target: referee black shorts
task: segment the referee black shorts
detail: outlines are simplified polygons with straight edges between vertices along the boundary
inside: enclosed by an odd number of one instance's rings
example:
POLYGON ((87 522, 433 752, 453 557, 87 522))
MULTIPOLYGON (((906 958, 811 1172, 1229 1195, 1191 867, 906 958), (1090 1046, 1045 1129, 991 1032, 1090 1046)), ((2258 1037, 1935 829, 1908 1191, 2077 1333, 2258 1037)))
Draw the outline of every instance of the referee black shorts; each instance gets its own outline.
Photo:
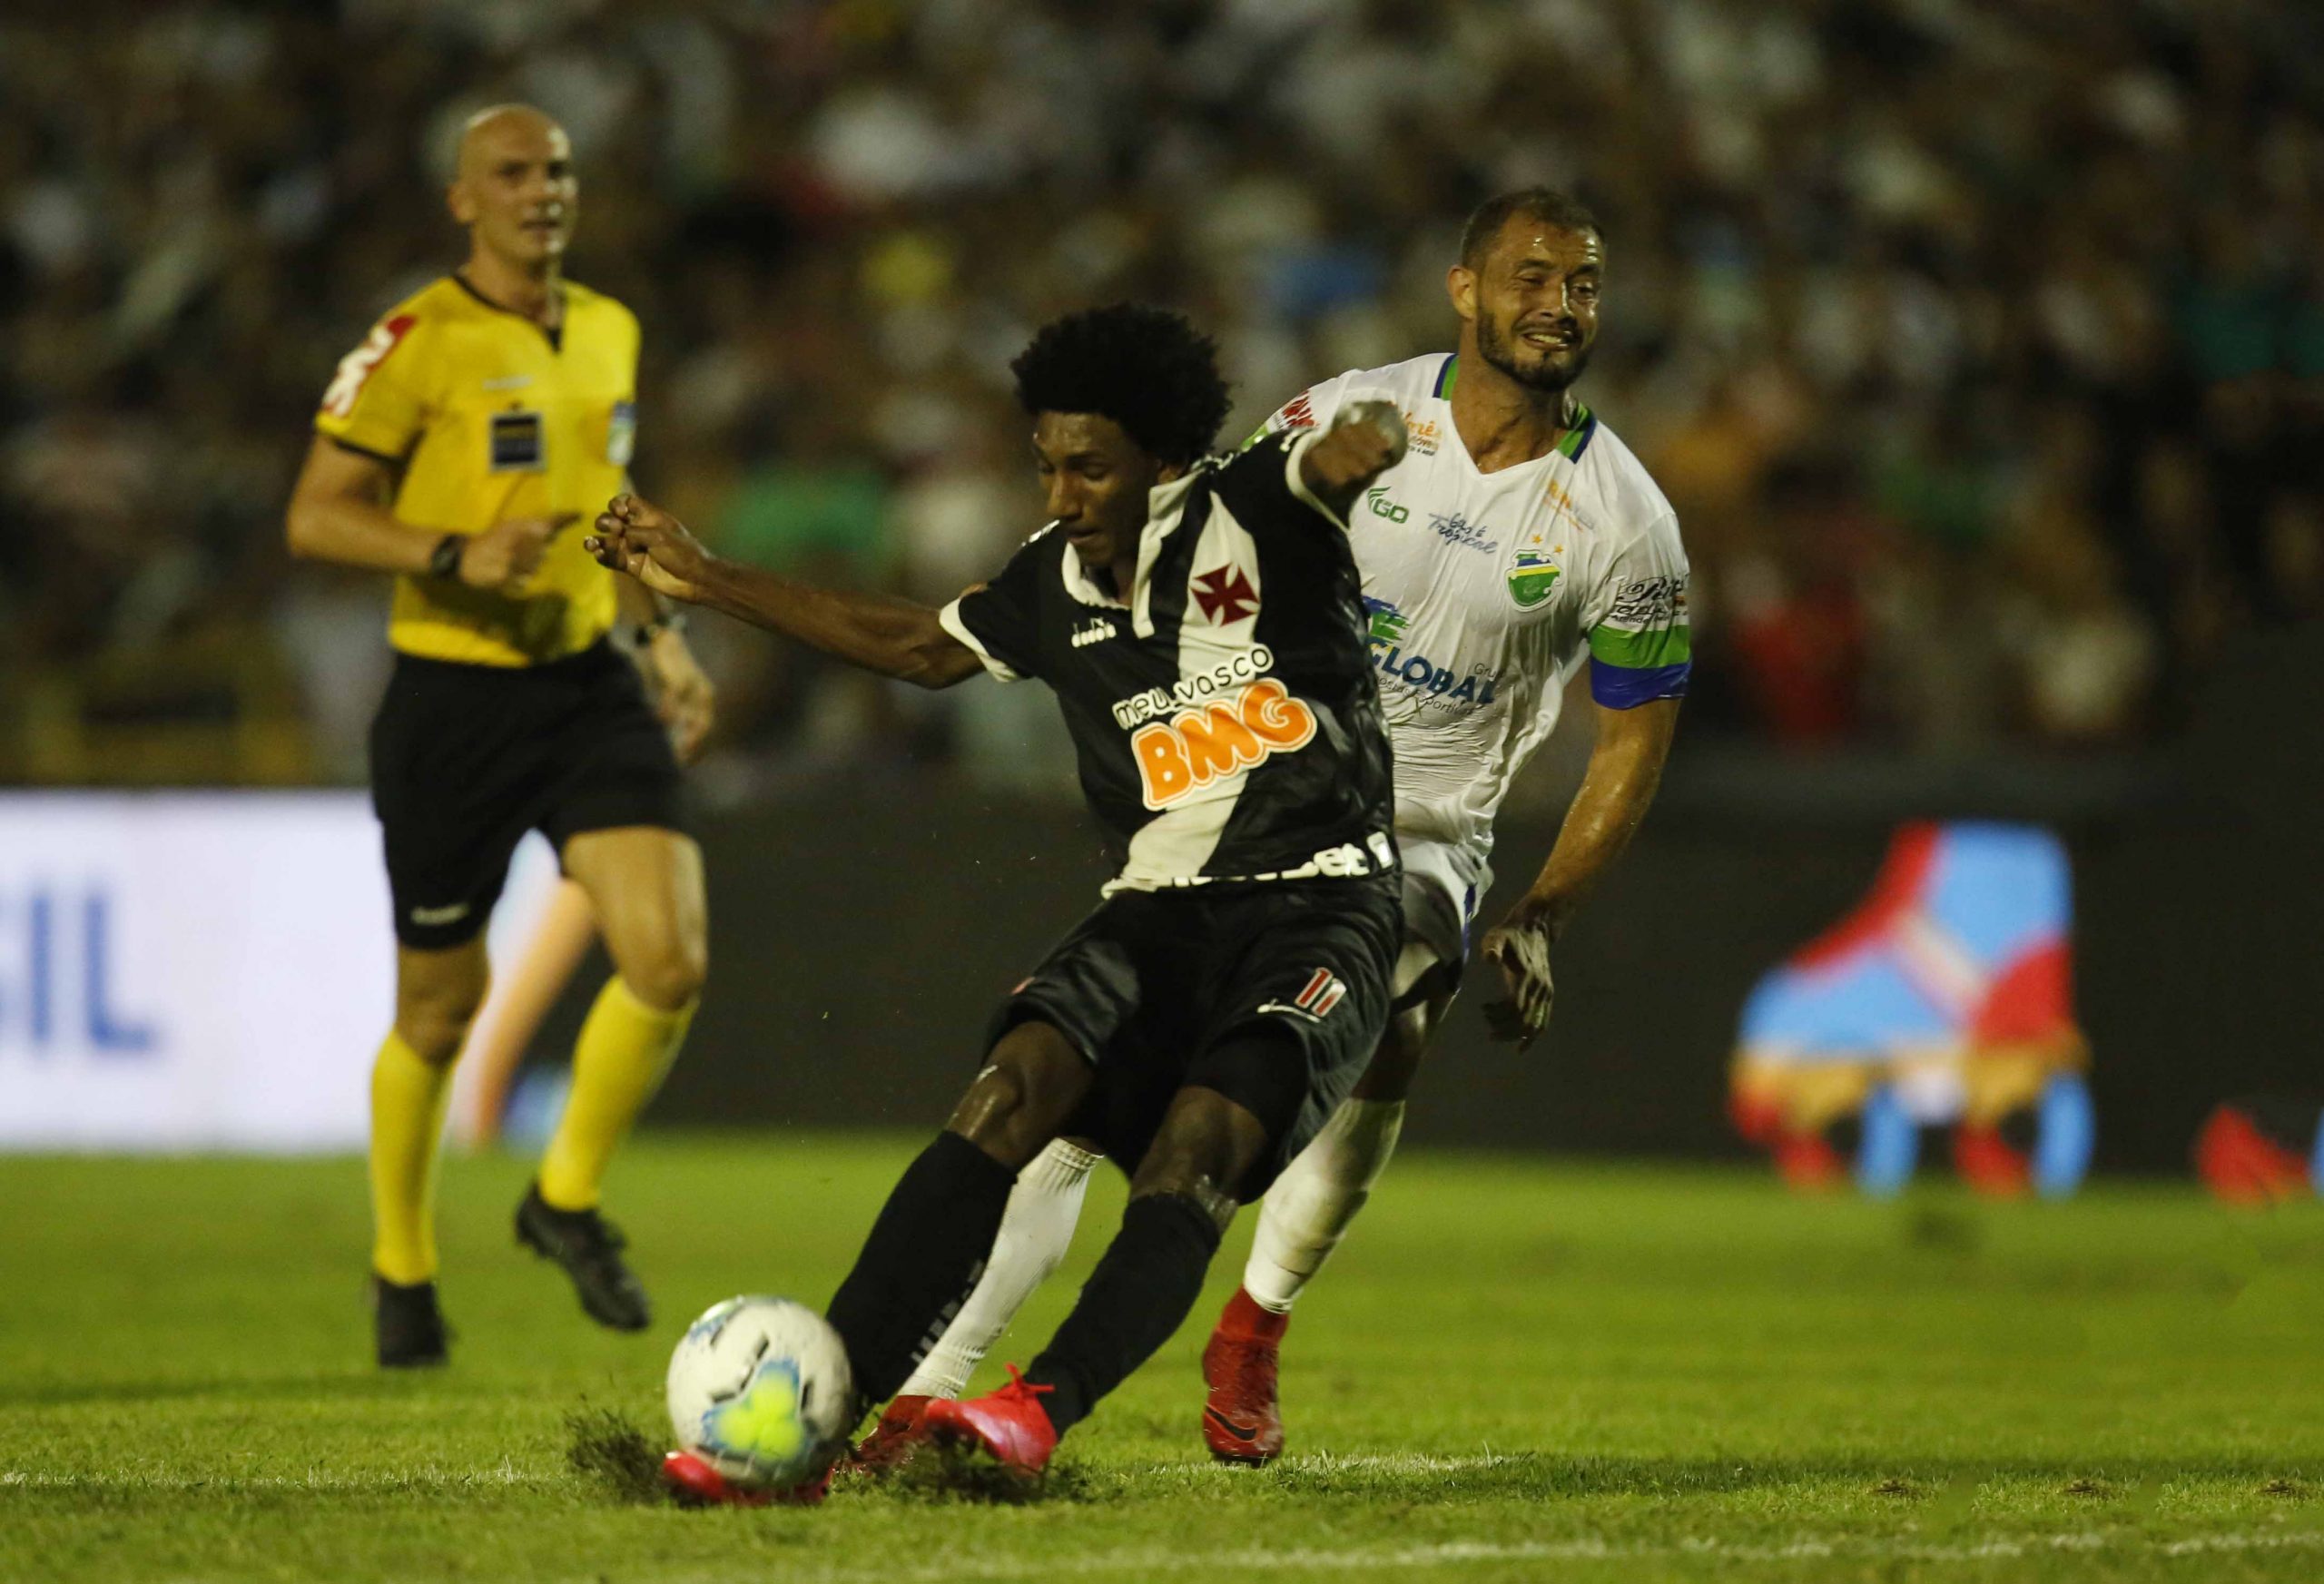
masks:
POLYGON ((399 654, 369 738, 373 800, 383 831, 397 939, 406 947, 433 950, 462 945, 483 930, 500 892, 515 846, 528 830, 540 829, 561 851, 568 837, 588 831, 641 825, 682 830, 680 772, 665 727, 654 712, 635 666, 603 639, 579 654, 531 667, 448 663, 399 654))
POLYGON ((995 1014, 987 1048, 1018 1023, 1040 1020, 1059 1029, 1094 1066, 1097 1082, 1064 1132, 1093 1140, 1131 1173, 1152 1143, 1173 1096, 1187 1086, 1214 1088, 1250 1111, 1266 1128, 1272 1147, 1235 1192, 1246 1203, 1257 1198, 1324 1125, 1361 1077, 1385 1029, 1402 924, 1398 878, 1393 874, 1361 878, 1235 883, 1158 891, 1123 890, 1104 902, 1055 948, 995 1014))

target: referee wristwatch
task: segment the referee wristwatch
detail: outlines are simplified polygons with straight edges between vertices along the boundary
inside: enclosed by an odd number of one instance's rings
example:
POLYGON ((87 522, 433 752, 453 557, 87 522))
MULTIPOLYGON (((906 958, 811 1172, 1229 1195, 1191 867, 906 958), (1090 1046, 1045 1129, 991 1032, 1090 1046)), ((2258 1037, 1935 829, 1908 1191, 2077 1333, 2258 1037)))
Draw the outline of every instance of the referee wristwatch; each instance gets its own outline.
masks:
POLYGON ((445 535, 431 550, 428 564, 428 574, 432 578, 442 580, 456 580, 459 574, 466 536, 455 532, 445 535))
POLYGON ((686 625, 684 615, 680 611, 669 610, 658 613, 635 629, 634 637, 635 644, 643 648, 664 633, 683 634, 686 625))

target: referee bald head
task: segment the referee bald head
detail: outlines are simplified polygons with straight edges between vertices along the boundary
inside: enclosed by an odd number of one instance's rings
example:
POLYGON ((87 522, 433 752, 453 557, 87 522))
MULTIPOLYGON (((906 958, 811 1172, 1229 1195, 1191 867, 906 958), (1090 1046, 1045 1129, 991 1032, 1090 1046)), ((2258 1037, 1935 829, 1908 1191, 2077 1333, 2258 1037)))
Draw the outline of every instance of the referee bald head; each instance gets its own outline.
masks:
POLYGON ((495 262, 529 275, 555 267, 567 247, 577 212, 578 184, 572 162, 570 141, 563 128, 542 111, 527 104, 508 103, 480 110, 465 123, 458 146, 456 172, 447 195, 452 215, 470 231, 472 255, 490 255, 495 262))

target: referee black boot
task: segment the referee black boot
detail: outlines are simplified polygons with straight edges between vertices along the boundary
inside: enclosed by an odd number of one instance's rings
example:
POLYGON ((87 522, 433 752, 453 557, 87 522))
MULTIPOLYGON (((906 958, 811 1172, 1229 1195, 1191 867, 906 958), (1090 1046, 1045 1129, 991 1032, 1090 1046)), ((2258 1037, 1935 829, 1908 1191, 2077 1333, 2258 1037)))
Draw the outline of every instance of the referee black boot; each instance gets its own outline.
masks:
POLYGON ((651 1323, 648 1295, 620 1256, 626 1241, 596 1210, 562 1211, 546 1204, 536 1181, 517 1210, 515 1227, 517 1242, 561 1265, 573 1282, 584 1311, 601 1324, 619 1331, 642 1331, 651 1323))
POLYGON ((409 1284, 396 1284, 374 1274, 371 1282, 377 1360, 381 1368, 399 1369, 441 1366, 448 1362, 448 1331, 438 1304, 436 1284, 431 1281, 409 1284))

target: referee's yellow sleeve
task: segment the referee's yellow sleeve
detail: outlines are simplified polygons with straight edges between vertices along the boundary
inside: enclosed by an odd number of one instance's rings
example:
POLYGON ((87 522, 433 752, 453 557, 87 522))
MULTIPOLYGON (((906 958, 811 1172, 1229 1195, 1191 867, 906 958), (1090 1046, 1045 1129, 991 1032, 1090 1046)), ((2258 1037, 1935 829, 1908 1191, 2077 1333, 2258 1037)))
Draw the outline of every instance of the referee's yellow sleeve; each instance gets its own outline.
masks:
POLYGON ((406 457, 425 425, 427 406, 421 371, 425 359, 416 345, 426 334, 420 314, 402 309, 378 322, 362 343, 341 360, 315 418, 316 431, 353 448, 394 462, 406 457))

